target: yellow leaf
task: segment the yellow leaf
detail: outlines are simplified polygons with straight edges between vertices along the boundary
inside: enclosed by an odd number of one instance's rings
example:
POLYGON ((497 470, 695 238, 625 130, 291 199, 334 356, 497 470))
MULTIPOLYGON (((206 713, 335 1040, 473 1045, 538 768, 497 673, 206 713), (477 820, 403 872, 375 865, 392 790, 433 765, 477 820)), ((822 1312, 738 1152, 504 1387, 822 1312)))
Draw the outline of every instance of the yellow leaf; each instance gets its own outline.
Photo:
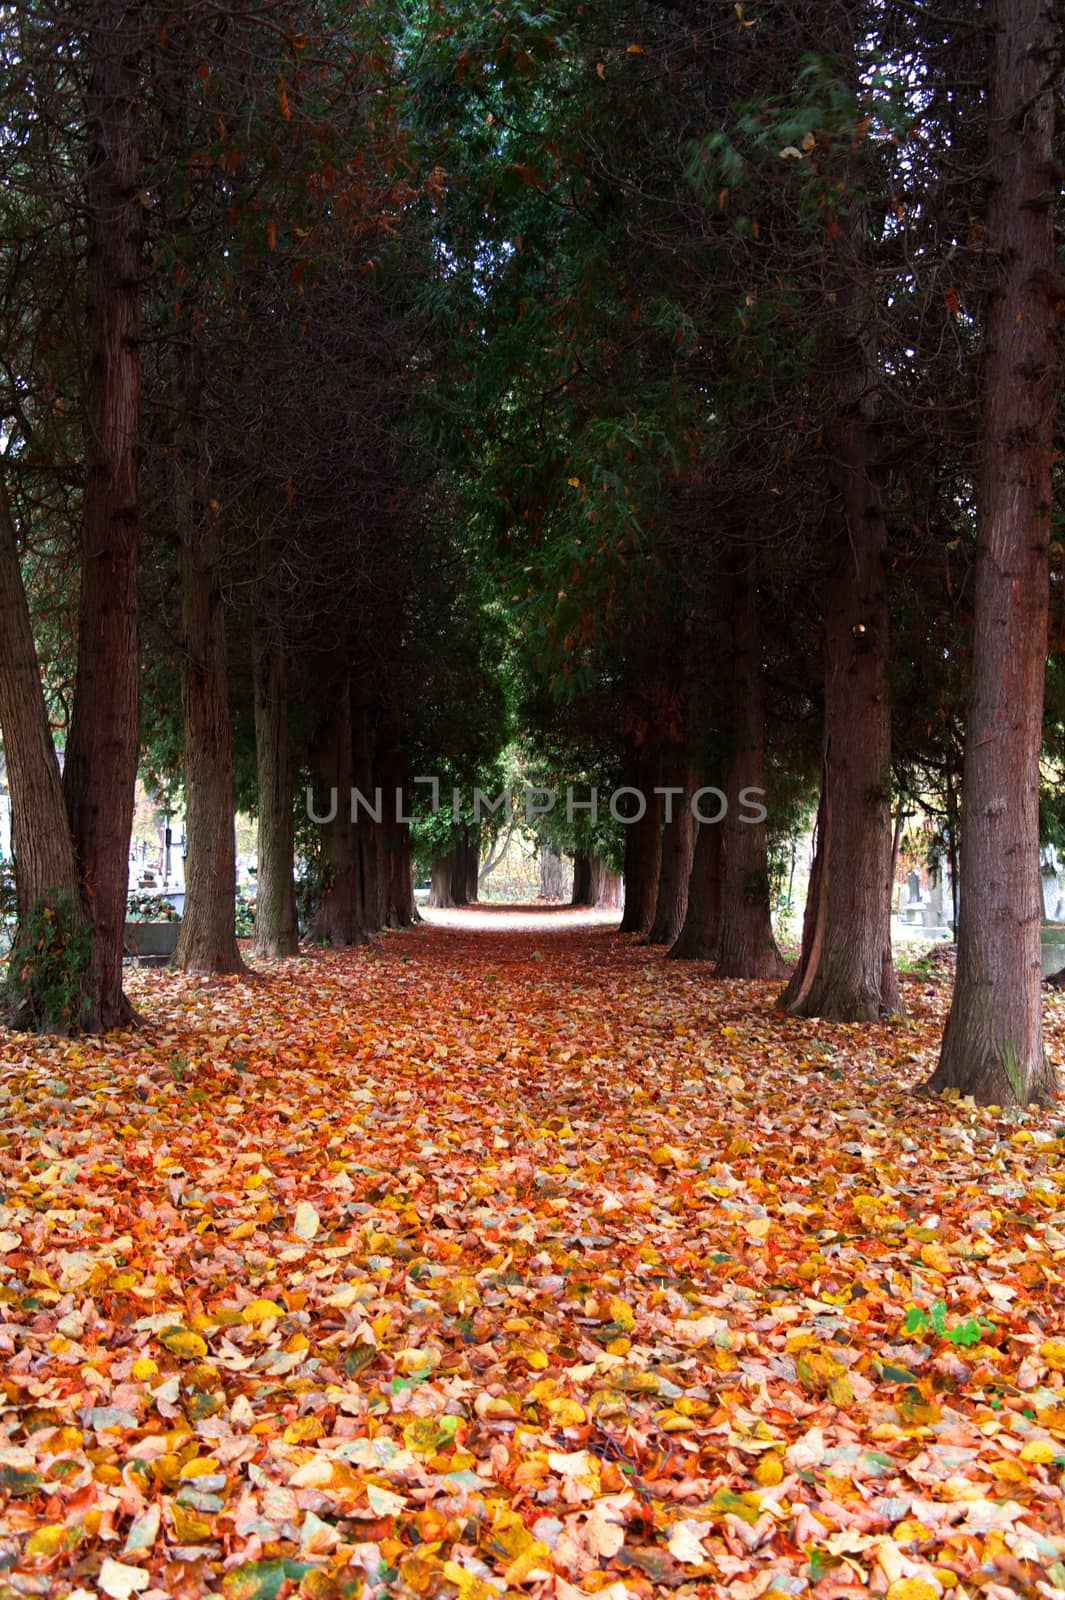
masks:
POLYGON ((1065 1372, 1065 1342, 1054 1340, 1044 1342, 1040 1347, 1039 1353, 1048 1366, 1056 1371, 1065 1372))
POLYGON ((316 1236, 319 1230, 320 1222, 319 1214, 313 1205, 305 1201, 300 1201, 296 1207, 293 1231, 298 1238, 308 1241, 316 1236))
POLYGON ((313 1414, 308 1414, 289 1423, 284 1430, 283 1439, 286 1444, 295 1444, 317 1439, 322 1437, 325 1428, 317 1416, 313 1414))
POLYGON ((764 1487, 774 1486, 782 1481, 784 1473, 783 1464, 778 1454, 764 1455, 753 1471, 753 1475, 758 1483, 764 1487))
POLYGON ((932 1269, 942 1274, 950 1273, 952 1269, 952 1262, 947 1252, 941 1244, 927 1243, 922 1246, 920 1256, 922 1263, 932 1269))
POLYGON ((938 1587, 928 1580, 921 1578, 901 1578, 889 1585, 886 1600, 940 1600, 940 1592, 938 1587))
POLYGON ((677 1167, 681 1165, 684 1159, 684 1152, 675 1146, 663 1144, 651 1150, 651 1159, 654 1164, 661 1167, 677 1167))
POLYGON ((448 1560, 443 1567, 443 1573, 448 1582, 456 1586, 459 1593, 459 1600, 498 1600, 499 1591, 485 1583, 474 1574, 454 1561, 448 1560))
POLYGON ((272 1318, 285 1316, 284 1308, 274 1301, 269 1299, 256 1299, 243 1307, 241 1311, 241 1320, 246 1324, 255 1325, 272 1318))
POLYGON ((1050 1464, 1063 1452, 1063 1448, 1048 1439, 1034 1439, 1026 1443, 1020 1451, 1020 1456, 1023 1461, 1043 1465, 1050 1464))
POLYGON ((192 1509, 185 1507, 175 1500, 171 1503, 169 1508, 177 1541, 183 1544, 196 1544, 208 1541, 213 1537, 213 1526, 210 1518, 192 1509))
POLYGON ((173 1326, 162 1330, 159 1336, 160 1343, 171 1353, 187 1359, 200 1359, 208 1353, 207 1343, 198 1333, 180 1326, 173 1326))
POLYGON ((45 1525, 39 1528, 30 1536, 25 1548, 25 1555, 36 1557, 51 1557, 57 1554, 64 1546, 67 1529, 63 1523, 45 1525))

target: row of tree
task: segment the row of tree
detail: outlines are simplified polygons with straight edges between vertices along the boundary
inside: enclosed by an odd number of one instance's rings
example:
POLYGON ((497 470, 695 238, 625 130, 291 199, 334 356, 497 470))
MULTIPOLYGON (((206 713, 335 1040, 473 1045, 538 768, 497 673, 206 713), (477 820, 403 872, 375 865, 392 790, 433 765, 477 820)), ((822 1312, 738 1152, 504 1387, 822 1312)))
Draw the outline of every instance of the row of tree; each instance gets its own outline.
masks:
MULTIPOLYGON (((1039 759, 1061 720, 1042 694, 1049 618, 1064 625, 1049 579, 1055 372, 1058 27, 1044 0, 995 0, 962 19, 936 1, 917 7, 563 0, 539 10, 257 0, 252 6, 36 2, 0 17, 0 74, 13 113, 0 133, 4 217, 0 511, 0 712, 13 806, 21 922, 9 979, 15 1013, 36 1024, 103 1029, 130 1019, 120 977, 129 834, 137 766, 184 790, 190 868, 178 963, 235 972, 233 803, 253 804, 260 820, 256 948, 271 957, 297 949, 295 858, 315 867, 314 932, 340 944, 413 920, 411 834, 396 795, 430 772, 443 789, 501 786, 504 748, 520 728, 523 770, 551 787, 635 788, 650 802, 639 824, 543 822, 545 841, 576 854, 575 896, 594 904, 624 866, 624 927, 736 977, 783 977, 769 912, 774 859, 815 804, 817 846, 799 961, 782 998, 795 1013, 864 1021, 898 1008, 889 907, 903 813, 918 798, 938 806, 962 883, 958 982, 937 1080, 1003 1102, 1048 1094, 1039 1023, 1039 759), (307 787, 324 817, 330 791, 382 796, 376 817, 340 804, 321 828, 306 821, 307 787), (720 823, 699 825, 675 797, 711 785, 727 796, 720 823), (738 797, 765 788, 767 822, 750 823, 738 797)), ((444 808, 415 829, 440 904, 473 899, 485 860, 473 817, 444 808)))

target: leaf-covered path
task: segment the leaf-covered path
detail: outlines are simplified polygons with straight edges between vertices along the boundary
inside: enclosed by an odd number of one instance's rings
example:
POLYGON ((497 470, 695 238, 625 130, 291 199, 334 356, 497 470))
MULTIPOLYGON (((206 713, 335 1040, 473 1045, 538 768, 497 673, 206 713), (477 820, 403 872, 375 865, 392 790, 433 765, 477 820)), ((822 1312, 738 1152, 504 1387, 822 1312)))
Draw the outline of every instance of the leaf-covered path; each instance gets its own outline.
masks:
MULTIPOLYGON (((908 1091, 933 1062, 945 998, 925 978, 905 981, 910 1021, 861 1029, 784 1018, 772 1010, 773 987, 711 982, 705 967, 670 962, 590 919, 559 912, 525 923, 505 913, 452 916, 358 952, 317 954, 275 966, 255 985, 140 972, 132 987, 148 1023, 139 1035, 73 1043, 4 1036, 0 1050, 0 1594, 422 1596, 731 1595, 1017 1596, 1065 1592, 1064 1132, 1055 1113, 1011 1116, 914 1098, 908 1091)), ((1064 1001, 1048 1000, 1050 1046, 1059 1056, 1064 1001)))

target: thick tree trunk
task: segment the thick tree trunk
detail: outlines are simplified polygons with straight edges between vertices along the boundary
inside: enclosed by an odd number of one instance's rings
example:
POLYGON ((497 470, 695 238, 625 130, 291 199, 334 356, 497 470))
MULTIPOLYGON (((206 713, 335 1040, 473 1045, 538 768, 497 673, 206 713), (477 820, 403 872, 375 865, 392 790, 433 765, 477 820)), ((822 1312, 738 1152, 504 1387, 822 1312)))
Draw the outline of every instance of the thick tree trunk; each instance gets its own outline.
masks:
POLYGON ((765 778, 764 750, 765 712, 755 573, 749 568, 733 575, 726 587, 729 602, 728 653, 734 691, 733 745, 726 786, 727 810, 722 822, 722 881, 720 947, 715 976, 764 980, 782 977, 787 969, 777 949, 771 918, 765 821, 752 821, 752 806, 762 802, 765 778))
POLYGON ((668 952, 670 959, 717 960, 719 954, 722 899, 722 824, 703 824, 698 825, 685 920, 677 939, 668 952))
POLYGON ((954 1088, 982 1103, 1019 1104, 1050 1099, 1057 1079, 1042 1049, 1038 800, 1047 622, 1055 383, 1054 304, 1047 287, 1055 268, 1053 206, 1059 188, 1052 163, 1057 81, 1053 69, 1054 21, 1046 0, 998 0, 992 62, 988 133, 992 183, 987 226, 987 246, 1002 273, 989 307, 981 481, 979 491, 972 673, 962 787, 962 840, 957 971, 939 1062, 928 1088, 954 1088))
POLYGON ((318 765, 328 793, 332 789, 336 800, 335 813, 329 822, 322 824, 323 889, 313 924, 312 936, 315 940, 335 946, 350 946, 367 943, 367 935, 363 929, 356 830, 351 818, 351 793, 353 785, 352 712, 350 685, 345 677, 338 691, 331 720, 319 747, 318 765))
POLYGON ((542 846, 540 853, 540 894, 542 898, 559 900, 563 898, 564 890, 564 865, 561 853, 549 846, 542 846))
POLYGON ((8 990, 11 1020, 17 1025, 38 1027, 48 1031, 77 1032, 94 1008, 89 964, 67 964, 69 994, 57 1006, 48 998, 53 958, 63 962, 63 949, 47 950, 44 965, 33 947, 31 923, 35 913, 48 908, 56 921, 64 918, 74 939, 89 925, 84 910, 58 764, 50 730, 6 487, 0 480, 0 719, 11 804, 19 925, 9 963, 8 990))
POLYGON ((432 908, 450 909, 456 907, 452 889, 454 869, 453 852, 434 861, 431 870, 431 884, 428 904, 432 908))
MULTIPOLYGON (((644 750, 635 764, 635 782, 632 786, 644 797, 645 809, 639 819, 624 825, 624 908, 619 932, 649 933, 655 916, 661 857, 661 797, 653 792, 659 776, 657 754, 644 750)), ((635 796, 624 797, 636 813, 637 808, 635 796)))
POLYGON ((258 861, 254 951, 257 956, 276 960, 299 952, 294 877, 293 767, 288 721, 286 661, 276 567, 268 551, 264 550, 259 582, 257 611, 253 632, 255 721, 258 786, 258 861))
POLYGON ((593 856, 591 864, 591 896, 590 903, 593 907, 601 909, 620 909, 622 901, 622 883, 620 875, 612 871, 601 859, 593 856))
POLYGON ((132 1021, 132 1011, 122 991, 122 963, 128 882, 128 862, 139 748, 139 683, 137 589, 139 549, 138 454, 140 415, 140 291, 141 276, 140 79, 138 64, 142 25, 139 8, 109 0, 95 0, 88 13, 84 47, 90 66, 87 125, 88 152, 86 190, 88 216, 86 450, 76 682, 72 722, 63 775, 64 794, 86 909, 92 922, 92 1005, 82 1014, 82 1027, 102 1031, 132 1021))
POLYGON ((892 879, 891 728, 887 676, 889 625, 887 574, 888 536, 876 466, 877 367, 874 324, 853 284, 866 275, 858 223, 851 223, 851 271, 842 276, 832 315, 838 318, 836 334, 826 353, 832 363, 837 411, 832 434, 832 474, 837 498, 828 511, 829 565, 825 588, 825 746, 819 840, 823 856, 815 920, 804 923, 804 943, 797 972, 781 1000, 794 1014, 846 1021, 872 1021, 899 1008, 899 992, 891 951, 890 920, 892 879))
POLYGON ((695 786, 690 769, 685 767, 677 774, 678 784, 685 793, 668 797, 669 809, 662 836, 662 853, 655 915, 648 937, 648 943, 674 945, 684 924, 695 845, 697 822, 691 810, 690 798, 695 786))
POLYGON ((207 483, 205 419, 194 351, 185 356, 183 407, 176 461, 182 644, 182 695, 187 848, 185 901, 173 965, 183 970, 205 973, 237 973, 245 971, 235 935, 236 858, 225 621, 220 582, 221 542, 216 513, 210 502, 207 483))

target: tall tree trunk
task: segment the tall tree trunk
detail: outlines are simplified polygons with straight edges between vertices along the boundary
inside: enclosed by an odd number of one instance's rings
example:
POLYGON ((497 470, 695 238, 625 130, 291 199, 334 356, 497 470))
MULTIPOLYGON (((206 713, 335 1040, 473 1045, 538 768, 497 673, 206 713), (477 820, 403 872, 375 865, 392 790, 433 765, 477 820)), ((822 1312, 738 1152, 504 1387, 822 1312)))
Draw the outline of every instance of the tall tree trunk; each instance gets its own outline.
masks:
POLYGON ((454 872, 454 851, 445 856, 438 858, 431 865, 431 884, 428 904, 432 908, 454 909, 456 903, 452 891, 454 872))
POLYGON ((813 833, 813 853, 804 908, 800 960, 776 1003, 783 1009, 789 1009, 801 986, 806 971, 816 968, 819 956, 818 941, 824 929, 823 876, 824 855, 823 844, 826 808, 826 787, 823 778, 813 833))
POLYGON ((670 959, 717 960, 719 954, 722 901, 722 828, 720 823, 710 824, 700 823, 698 827, 684 924, 675 942, 668 952, 670 959))
POLYGON ((891 948, 891 728, 887 676, 889 621, 887 574, 888 536, 876 466, 877 369, 874 320, 858 295, 854 281, 866 279, 858 222, 851 222, 851 271, 841 276, 833 313, 839 324, 830 347, 838 411, 832 431, 832 476, 837 499, 828 511, 829 565, 825 588, 825 745, 819 839, 823 856, 815 920, 806 919, 799 966, 781 1001, 795 1014, 847 1021, 873 1021, 900 1006, 891 948))
POLYGON ((697 822, 691 809, 690 799, 694 788, 691 769, 684 764, 675 777, 684 794, 670 796, 671 806, 662 833, 661 860, 655 916, 648 934, 648 943, 673 945, 684 925, 695 846, 697 822))
POLYGON ((992 183, 987 226, 987 245, 1002 273, 989 307, 981 477, 979 491, 972 672, 962 786, 963 834, 956 980, 938 1065, 928 1085, 934 1092, 952 1087, 982 1103, 1019 1104, 1050 1099, 1057 1079, 1045 1056, 1042 1039, 1038 799, 1048 602, 1048 546, 1051 514, 1055 376, 1053 272, 1055 264, 1053 203, 1061 197, 1052 162, 1057 79, 1053 70, 1054 24, 1047 0, 998 0, 991 72, 988 136, 992 183))
POLYGON ((407 763, 401 745, 398 725, 387 724, 382 734, 379 772, 383 795, 382 839, 384 850, 385 884, 385 925, 394 928, 404 928, 416 924, 420 919, 414 900, 409 824, 400 820, 402 813, 402 796, 408 773, 407 763))
POLYGON ((341 681, 330 722, 319 745, 318 766, 327 790, 336 793, 335 813, 330 821, 322 825, 323 888, 313 925, 312 938, 336 946, 360 945, 368 942, 362 920, 356 830, 351 818, 351 794, 353 783, 352 707, 350 684, 346 676, 341 681))
POLYGON ((465 899, 467 903, 476 904, 479 900, 480 834, 480 824, 468 824, 465 831, 466 859, 465 899))
POLYGON ((573 885, 570 904, 575 907, 590 907, 594 903, 592 899, 592 858, 589 852, 579 849, 574 852, 573 861, 573 885))
POLYGON ((645 808, 640 819, 624 824, 624 908, 619 931, 648 934, 655 917, 661 858, 661 797, 653 792, 658 779, 658 753, 644 748, 635 764, 635 789, 643 796, 645 808))
POLYGON ((294 876, 293 766, 288 720, 286 660, 276 563, 265 545, 262 551, 256 615, 253 630, 255 723, 258 788, 258 862, 254 949, 256 955, 272 960, 299 952, 294 876))
POLYGON ((622 885, 620 876, 609 868, 600 858, 593 856, 591 863, 591 880, 590 903, 593 907, 603 909, 620 909, 622 900, 622 885))
POLYGON ((753 791, 756 804, 763 799, 765 776, 764 763, 765 711, 755 574, 749 565, 732 576, 725 589, 729 600, 729 660, 733 677, 734 737, 726 787, 727 810, 721 824, 723 865, 719 956, 715 976, 766 980, 783 976, 786 968, 776 945, 771 918, 765 823, 751 820, 751 807, 743 802, 746 792, 753 791))
POLYGON ((540 853, 540 894, 542 898, 561 900, 564 892, 564 867, 562 854, 550 846, 542 846, 540 853))
POLYGON ((11 803, 19 924, 9 963, 8 990, 11 1020, 16 1024, 63 1032, 77 1032, 94 1006, 88 966, 70 968, 68 994, 58 1008, 49 1000, 52 958, 63 959, 62 949, 47 950, 44 965, 32 947, 30 922, 35 912, 49 908, 55 920, 62 918, 74 936, 87 927, 57 758, 51 734, 6 487, 0 479, 0 720, 11 803))
POLYGON ((206 457, 206 420, 196 352, 188 349, 184 356, 182 408, 176 465, 182 648, 182 694, 187 853, 185 901, 173 964, 180 969, 204 973, 236 973, 245 971, 235 934, 236 859, 225 620, 220 581, 221 541, 216 513, 209 499, 206 457))
POLYGON ((121 988, 129 855, 139 746, 139 676, 137 590, 140 533, 138 479, 140 410, 141 218, 139 54, 143 27, 140 7, 110 0, 95 0, 88 12, 84 49, 89 62, 86 195, 88 212, 86 450, 76 681, 72 722, 63 772, 63 789, 86 908, 92 923, 92 1003, 81 1016, 84 1028, 104 1030, 130 1022, 133 1014, 121 988))
MULTIPOLYGON (((359 913, 362 932, 368 936, 378 932, 385 923, 381 877, 383 845, 381 824, 360 804, 355 829, 355 836, 359 886, 359 913)), ((361 692, 353 703, 352 717, 353 741, 353 783, 374 811, 378 810, 374 785, 373 744, 370 707, 361 692)))

